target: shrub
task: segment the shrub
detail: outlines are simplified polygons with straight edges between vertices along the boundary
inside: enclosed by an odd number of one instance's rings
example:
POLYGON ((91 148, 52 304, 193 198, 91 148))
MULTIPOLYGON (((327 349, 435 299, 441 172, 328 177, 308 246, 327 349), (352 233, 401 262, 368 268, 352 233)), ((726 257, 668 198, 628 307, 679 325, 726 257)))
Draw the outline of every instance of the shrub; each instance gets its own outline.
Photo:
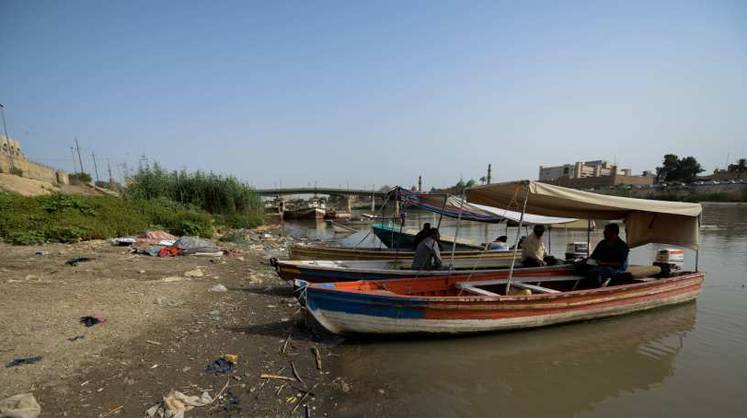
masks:
POLYGON ((150 228, 166 229, 178 235, 198 235, 204 237, 212 236, 214 229, 214 221, 211 215, 196 208, 161 199, 147 201, 127 199, 108 196, 82 196, 57 194, 48 196, 26 197, 11 193, 0 193, 0 237, 4 241, 15 244, 34 244, 48 241, 57 242, 72 242, 91 239, 99 239, 138 234, 150 228))
POLYGON ((70 183, 70 184, 74 185, 87 184, 91 183, 92 179, 89 173, 80 172, 78 173, 73 173, 68 175, 68 179, 70 183))

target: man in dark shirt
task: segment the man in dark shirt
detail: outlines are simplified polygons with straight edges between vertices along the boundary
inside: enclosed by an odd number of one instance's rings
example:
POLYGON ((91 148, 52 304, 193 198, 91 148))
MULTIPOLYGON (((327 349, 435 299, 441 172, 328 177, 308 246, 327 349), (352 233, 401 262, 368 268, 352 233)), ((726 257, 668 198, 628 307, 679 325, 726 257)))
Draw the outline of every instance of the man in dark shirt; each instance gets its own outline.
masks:
POLYGON ((428 236, 429 236, 431 228, 431 224, 429 223, 425 223, 422 230, 417 233, 414 239, 413 247, 416 249, 421 241, 422 241, 428 236))
POLYGON ((605 225, 604 232, 604 240, 600 241, 587 261, 587 264, 593 267, 588 271, 587 276, 592 282, 601 287, 606 287, 613 276, 624 273, 627 269, 628 265, 629 246, 619 238, 619 225, 612 223, 605 225))

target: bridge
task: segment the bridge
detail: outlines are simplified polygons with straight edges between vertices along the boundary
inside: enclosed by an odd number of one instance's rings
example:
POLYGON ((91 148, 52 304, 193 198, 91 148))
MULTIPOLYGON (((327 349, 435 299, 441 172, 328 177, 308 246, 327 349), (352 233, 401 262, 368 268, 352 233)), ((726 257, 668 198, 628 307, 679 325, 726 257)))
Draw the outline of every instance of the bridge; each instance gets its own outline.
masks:
POLYGON ((262 196, 276 196, 287 195, 315 194, 348 196, 365 196, 386 197, 387 192, 359 189, 338 188, 316 187, 296 187, 294 188, 283 188, 257 189, 256 192, 262 196))

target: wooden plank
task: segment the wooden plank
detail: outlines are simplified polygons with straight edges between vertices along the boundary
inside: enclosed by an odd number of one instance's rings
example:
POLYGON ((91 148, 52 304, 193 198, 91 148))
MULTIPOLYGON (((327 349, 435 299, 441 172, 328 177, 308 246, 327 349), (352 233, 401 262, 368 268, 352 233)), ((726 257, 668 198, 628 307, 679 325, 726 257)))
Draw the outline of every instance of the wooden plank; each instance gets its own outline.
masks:
MULTIPOLYGON (((567 276, 540 276, 514 277, 512 280, 512 284, 516 283, 533 282, 546 282, 569 281, 574 281, 584 278, 580 276, 573 276, 569 275, 567 276)), ((505 278, 497 279, 477 281, 466 281, 457 283, 457 285, 462 283, 471 285, 472 286, 485 286, 501 284, 505 284, 507 281, 506 277, 505 278)))
POLYGON ((543 287, 526 283, 516 282, 518 283, 512 283, 512 287, 513 286, 520 288, 527 289, 538 292, 543 293, 561 293, 560 291, 553 289, 543 287))
POLYGON ((500 296, 499 294, 475 287, 472 286, 468 284, 462 283, 458 283, 457 288, 464 290, 481 295, 486 296, 500 296))

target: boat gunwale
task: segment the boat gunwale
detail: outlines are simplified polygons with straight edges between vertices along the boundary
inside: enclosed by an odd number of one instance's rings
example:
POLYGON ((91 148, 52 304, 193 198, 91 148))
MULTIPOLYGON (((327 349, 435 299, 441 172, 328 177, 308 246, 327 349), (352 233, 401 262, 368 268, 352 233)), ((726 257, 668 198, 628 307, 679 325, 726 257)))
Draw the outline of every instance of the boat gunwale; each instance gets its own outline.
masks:
MULTIPOLYGON (((544 301, 574 297, 595 296, 607 294, 612 296, 617 293, 622 293, 629 290, 660 288, 665 288, 669 285, 677 284, 691 280, 695 280, 699 283, 680 287, 683 288, 702 285, 704 277, 704 272, 693 271, 695 272, 685 272, 677 276, 659 279, 655 281, 642 282, 611 286, 601 288, 585 289, 556 293, 543 293, 527 295, 467 296, 425 296, 401 294, 386 290, 386 285, 392 281, 382 281, 383 289, 388 293, 379 293, 375 290, 341 289, 326 286, 322 283, 310 283, 304 291, 310 291, 333 295, 346 295, 365 296, 371 299, 379 299, 383 306, 385 300, 413 303, 468 302, 505 302, 544 301)), ((522 277, 513 279, 516 281, 541 282, 541 280, 528 280, 522 277)), ((343 282, 347 286, 351 286, 353 282, 343 282)), ((470 281, 455 281, 455 283, 467 283, 470 281)), ((435 277, 434 280, 444 280, 440 277, 435 277)), ((510 305, 518 310, 519 306, 510 305)), ((379 283, 379 281, 366 281, 374 283, 379 283)), ((583 275, 578 277, 583 280, 583 275)), ((370 299, 367 303, 374 302, 370 299)), ((675 289, 681 288, 675 285, 675 289)), ((674 289, 666 289, 662 292, 674 289)))

